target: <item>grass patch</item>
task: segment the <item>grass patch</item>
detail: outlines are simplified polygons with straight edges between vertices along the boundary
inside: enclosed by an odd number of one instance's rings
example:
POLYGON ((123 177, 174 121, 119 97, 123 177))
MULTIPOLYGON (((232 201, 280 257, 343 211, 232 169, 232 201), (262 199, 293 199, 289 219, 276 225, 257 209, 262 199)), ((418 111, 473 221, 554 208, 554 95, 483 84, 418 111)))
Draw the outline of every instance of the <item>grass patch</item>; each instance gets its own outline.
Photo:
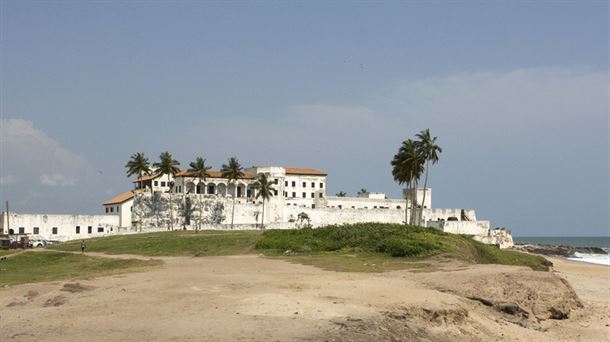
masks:
MULTIPOLYGON (((342 271, 362 271, 377 272, 415 267, 422 265, 421 260, 434 256, 440 256, 469 263, 489 263, 528 266, 535 270, 548 270, 549 263, 544 258, 523 253, 500 250, 496 247, 483 244, 465 236, 443 233, 436 230, 395 224, 362 223, 350 225, 332 226, 315 229, 291 229, 259 231, 183 231, 161 232, 86 239, 87 251, 114 254, 129 254, 149 256, 205 256, 250 254, 261 253, 271 257, 277 257, 293 262, 317 266, 324 269, 342 271)), ((47 248, 67 251, 80 251, 80 240, 51 246, 47 248)))
MULTIPOLYGON (((257 253, 254 249, 255 243, 260 239, 262 232, 258 231, 201 231, 197 232, 189 231, 173 231, 169 232, 162 232, 115 236, 89 239, 85 240, 87 247, 86 252, 101 252, 111 254, 129 254, 149 256, 204 256, 249 254, 257 253)), ((47 248, 64 251, 80 251, 80 240, 50 246, 47 248)))
MULTIPOLYGON (((399 257, 404 261, 419 260, 428 257, 438 255, 471 263, 485 263, 528 266, 535 270, 548 270, 549 262, 544 258, 517 252, 501 250, 494 246, 486 245, 465 236, 443 233, 433 229, 393 224, 364 223, 349 225, 332 226, 316 229, 286 230, 267 230, 256 244, 256 248, 267 253, 273 252, 277 254, 289 251, 287 258, 292 261, 300 260, 304 263, 312 264, 302 258, 295 258, 294 254, 307 256, 313 263, 315 259, 323 268, 339 270, 343 269, 342 263, 348 261, 342 255, 355 251, 360 252, 358 262, 363 264, 380 263, 370 258, 391 257, 399 257), (324 265, 320 258, 328 258, 328 264, 324 265)), ((408 264, 395 263, 385 260, 388 268, 396 267, 408 268, 408 264)), ((360 269, 355 262, 352 264, 354 269, 360 269)))
POLYGON ((27 283, 47 281, 69 279, 81 279, 95 276, 99 276, 137 270, 159 265, 163 262, 155 260, 149 260, 96 258, 78 254, 67 253, 49 252, 25 252, 7 259, 0 261, 0 286, 27 283))
POLYGON ((7 249, 9 250, 0 249, 0 257, 16 253, 24 250, 21 249, 7 249))

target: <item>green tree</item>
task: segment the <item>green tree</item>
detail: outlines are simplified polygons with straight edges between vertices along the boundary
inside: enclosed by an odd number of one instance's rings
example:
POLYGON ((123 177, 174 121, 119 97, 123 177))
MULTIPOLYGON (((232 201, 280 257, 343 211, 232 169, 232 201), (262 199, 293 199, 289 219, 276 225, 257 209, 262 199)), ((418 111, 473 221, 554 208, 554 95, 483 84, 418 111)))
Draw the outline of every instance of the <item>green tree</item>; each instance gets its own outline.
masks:
MULTIPOLYGON (((148 158, 142 153, 139 152, 132 155, 128 161, 125 166, 127 169, 127 177, 130 177, 134 175, 138 175, 138 180, 142 188, 143 184, 141 178, 145 175, 150 175, 151 173, 150 164, 148 158)), ((142 223, 141 210, 137 210, 139 214, 140 233, 142 230, 142 223)), ((136 195, 134 191, 134 200, 136 195)), ((152 193, 152 186, 151 191, 152 193)))
POLYGON ((392 168, 392 173, 394 180, 401 184, 406 184, 405 201, 405 224, 415 224, 415 211, 417 204, 417 185, 423 171, 423 159, 417 148, 417 144, 413 140, 409 139, 402 143, 398 151, 391 162, 392 168), (411 194, 411 219, 408 218, 409 200, 409 194, 411 194))
POLYGON ((423 215, 424 205, 426 197, 426 193, 428 180, 428 174, 430 162, 432 162, 433 165, 437 163, 439 159, 439 154, 442 153, 442 149, 436 143, 437 137, 432 137, 429 129, 425 129, 416 135, 419 140, 416 142, 418 151, 421 155, 423 160, 425 160, 425 174, 424 191, 421 208, 420 220, 423 219, 423 215))
POLYGON ((196 232, 197 232, 201 223, 203 214, 202 213, 202 196, 201 191, 205 193, 205 187, 201 190, 201 185, 209 176, 210 167, 206 165, 206 159, 201 157, 197 157, 194 161, 189 164, 194 176, 198 179, 198 187, 200 191, 198 198, 199 198, 199 212, 200 214, 199 221, 196 227, 196 232))
POLYGON ((275 190, 273 187, 273 183, 269 181, 269 180, 266 174, 259 174, 256 181, 252 186, 257 190, 256 199, 262 197, 263 201, 262 206, 263 204, 262 213, 261 228, 265 229, 264 228, 265 201, 268 201, 272 197, 275 190))
POLYGON ((336 196, 339 197, 344 197, 348 194, 347 193, 343 191, 338 191, 340 192, 336 193, 336 196))
POLYGON ((178 167, 180 164, 177 160, 173 159, 172 155, 168 151, 162 152, 159 157, 159 162, 152 164, 156 168, 156 172, 161 175, 168 175, 169 191, 169 205, 170 217, 169 221, 168 230, 173 230, 173 209, 172 194, 174 187, 174 183, 173 179, 180 170, 178 167))
POLYGON ((127 169, 127 177, 130 177, 134 175, 138 175, 138 181, 145 175, 150 175, 151 173, 150 164, 148 158, 142 153, 139 152, 132 155, 129 160, 125 166, 127 169))
MULTIPOLYGON (((229 184, 233 184, 236 187, 237 180, 244 177, 243 168, 235 157, 228 158, 228 164, 223 164, 221 169, 221 173, 223 178, 227 178, 229 180, 229 184)), ((233 201, 232 206, 231 229, 233 229, 234 218, 235 198, 235 193, 232 193, 233 201)))
POLYGON ((368 190, 364 188, 361 188, 360 191, 357 192, 357 194, 358 196, 368 194, 368 190))

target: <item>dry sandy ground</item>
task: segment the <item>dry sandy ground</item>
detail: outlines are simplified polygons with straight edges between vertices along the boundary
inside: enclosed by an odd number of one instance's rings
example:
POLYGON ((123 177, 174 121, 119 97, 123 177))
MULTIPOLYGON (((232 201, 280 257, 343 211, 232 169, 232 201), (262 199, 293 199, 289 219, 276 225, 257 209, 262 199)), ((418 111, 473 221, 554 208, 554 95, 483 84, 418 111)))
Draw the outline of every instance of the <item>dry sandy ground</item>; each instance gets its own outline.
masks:
POLYGON ((165 266, 145 272, 105 277, 74 282, 62 281, 5 287, 0 290, 0 341, 357 341, 609 341, 609 268, 554 259, 555 272, 534 272, 526 268, 491 265, 445 265, 433 272, 398 271, 378 274, 364 273, 339 273, 257 256, 234 256, 230 257, 164 258, 165 266))

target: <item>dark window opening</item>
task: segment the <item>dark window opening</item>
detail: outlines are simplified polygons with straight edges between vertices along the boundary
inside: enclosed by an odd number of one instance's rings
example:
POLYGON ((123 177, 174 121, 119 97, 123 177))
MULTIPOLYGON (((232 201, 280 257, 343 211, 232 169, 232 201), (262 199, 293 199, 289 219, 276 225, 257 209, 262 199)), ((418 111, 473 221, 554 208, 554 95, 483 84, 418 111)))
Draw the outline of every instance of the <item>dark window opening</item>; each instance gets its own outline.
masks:
POLYGON ((53 227, 52 230, 52 234, 58 234, 58 228, 57 227, 53 227))
POLYGON ((306 182, 303 182, 302 184, 302 188, 303 186, 305 189, 306 185, 306 182))
POLYGON ((158 186, 158 181, 154 181, 154 186, 158 186))
POLYGON ((289 186, 288 185, 288 181, 285 181, 285 187, 289 186))
POLYGON ((88 226, 88 230, 87 228, 88 234, 90 234, 92 233, 92 226, 88 226))
POLYGON ((323 198, 323 194, 321 192, 319 195, 319 198, 323 198))
POLYGON ((311 194, 311 198, 315 198, 315 193, 312 192, 311 194))
POLYGON ((80 234, 80 226, 76 226, 75 232, 77 233, 75 234, 80 234))
POLYGON ((294 181, 292 181, 292 187, 295 187, 296 186, 296 182, 294 181))
POLYGON ((302 194, 302 198, 306 198, 306 194, 304 191, 302 194))
POLYGON ((106 214, 107 213, 109 212, 109 208, 107 206, 105 209, 106 214))
POLYGON ((25 228, 23 227, 19 227, 18 231, 19 229, 19 234, 25 234, 25 228))
POLYGON ((166 186, 166 182, 165 181, 161 181, 161 187, 165 187, 166 186))
POLYGON ((323 183, 320 183, 320 188, 323 188, 323 183))
POLYGON ((39 227, 34 227, 33 230, 33 234, 39 234, 39 227))
POLYGON ((292 197, 295 198, 296 198, 296 192, 292 192, 292 197))
POLYGON ((98 233, 103 233, 104 232, 104 228, 102 227, 98 227, 97 230, 98 233))
POLYGON ((311 187, 314 188, 315 188, 315 182, 311 182, 311 187))
POLYGON ((274 190, 274 196, 277 196, 278 194, 278 190, 274 190))

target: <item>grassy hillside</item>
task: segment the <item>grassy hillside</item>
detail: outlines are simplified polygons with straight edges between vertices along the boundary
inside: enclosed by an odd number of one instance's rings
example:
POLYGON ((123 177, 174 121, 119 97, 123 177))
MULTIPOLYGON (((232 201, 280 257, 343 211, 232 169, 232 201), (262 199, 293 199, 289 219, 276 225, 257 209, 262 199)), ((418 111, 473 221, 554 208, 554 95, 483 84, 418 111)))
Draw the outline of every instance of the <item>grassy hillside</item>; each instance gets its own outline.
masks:
POLYGON ((17 284, 65 279, 80 279, 92 276, 98 276, 119 273, 129 271, 141 270, 148 267, 161 265, 162 261, 149 260, 96 258, 78 254, 50 252, 35 252, 29 251, 12 256, 0 261, 0 286, 17 284))
POLYGON ((549 262, 544 258, 518 252, 499 250, 497 247, 483 244, 465 236, 443 233, 436 230, 393 224, 364 223, 351 225, 331 226, 320 229, 283 230, 271 230, 264 233, 262 238, 256 244, 256 248, 262 251, 280 253, 303 255, 310 254, 315 255, 321 253, 339 255, 343 254, 358 255, 380 254, 410 260, 420 260, 427 257, 438 255, 471 263, 486 263, 528 266, 535 270, 548 270, 549 262))
MULTIPOLYGON (((198 232, 188 231, 172 231, 170 232, 163 232, 115 236, 87 239, 85 241, 87 246, 86 251, 91 252, 101 252, 111 254, 131 254, 149 256, 198 256, 233 255, 257 253, 254 249, 255 243, 260 239, 262 232, 258 231, 202 231, 198 232)), ((48 248, 63 251, 80 251, 80 240, 49 246, 48 248)))
MULTIPOLYGON (((517 252, 499 250, 495 247, 482 244, 464 236, 442 233, 435 230, 394 224, 363 223, 351 225, 333 226, 318 229, 251 231, 178 231, 116 236, 86 240, 88 251, 102 252, 112 254, 133 254, 149 256, 202 256, 262 253, 269 256, 285 258, 293 262, 314 265, 329 269, 349 271, 380 271, 421 266, 424 259, 431 256, 440 256, 472 263, 490 263, 528 266, 535 270, 548 270, 548 263, 544 258, 517 252), (412 262, 419 262, 418 266, 412 262)), ((50 248, 67 251, 79 251, 81 241, 74 241, 53 246, 50 248)))

